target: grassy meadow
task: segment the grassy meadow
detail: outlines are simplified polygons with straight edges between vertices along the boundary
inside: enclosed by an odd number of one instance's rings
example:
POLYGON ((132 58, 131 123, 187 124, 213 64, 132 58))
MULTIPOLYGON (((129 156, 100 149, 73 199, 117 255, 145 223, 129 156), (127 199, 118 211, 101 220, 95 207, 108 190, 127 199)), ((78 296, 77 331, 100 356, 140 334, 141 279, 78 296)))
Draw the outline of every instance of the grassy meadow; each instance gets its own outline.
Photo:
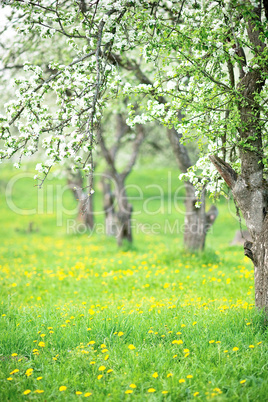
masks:
POLYGON ((134 207, 133 224, 134 244, 130 247, 126 244, 119 250, 114 238, 106 238, 103 231, 102 199, 97 181, 94 203, 97 211, 95 233, 89 234, 74 224, 76 202, 71 192, 66 188, 65 179, 50 175, 41 191, 35 187, 30 166, 18 171, 1 164, 0 185, 0 295, 0 401, 151 401, 268 401, 268 377, 267 332, 262 315, 254 310, 254 273, 251 261, 244 257, 242 247, 229 245, 239 225, 234 211, 224 199, 219 202, 220 214, 208 237, 205 253, 186 254, 182 249, 183 201, 183 186, 178 180, 178 171, 165 169, 137 170, 128 179, 128 192, 134 207))

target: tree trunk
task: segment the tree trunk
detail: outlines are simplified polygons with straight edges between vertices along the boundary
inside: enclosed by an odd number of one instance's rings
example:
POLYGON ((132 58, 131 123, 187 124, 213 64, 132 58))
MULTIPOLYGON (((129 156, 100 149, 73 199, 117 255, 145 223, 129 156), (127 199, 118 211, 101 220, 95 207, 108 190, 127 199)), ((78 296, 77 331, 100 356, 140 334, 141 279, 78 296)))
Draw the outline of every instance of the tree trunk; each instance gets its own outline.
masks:
POLYGON ((78 202, 78 209, 77 220, 85 225, 86 228, 92 230, 94 227, 94 221, 93 198, 93 193, 89 196, 88 194, 90 190, 86 188, 84 191, 83 182, 83 178, 80 170, 75 173, 69 170, 68 172, 68 176, 67 180, 69 188, 71 189, 75 198, 78 202))
POLYGON ((112 193, 111 185, 109 177, 105 174, 103 177, 102 181, 103 197, 103 201, 105 217, 105 232, 107 236, 115 236, 116 234, 116 222, 115 203, 115 199, 113 191, 112 193))
POLYGON ((118 210, 116 214, 116 237, 118 246, 121 246, 124 239, 125 239, 130 243, 132 243, 132 232, 131 219, 133 210, 132 205, 128 203, 125 187, 124 180, 125 180, 124 175, 120 175, 116 177, 116 197, 118 204, 118 210))
MULTIPOLYGON (((255 303, 256 307, 260 309, 264 308, 267 314, 268 312, 268 215, 266 215, 263 226, 262 231, 256 235, 256 239, 255 242, 250 244, 252 253, 252 259, 254 264, 255 286, 255 303)), ((245 242, 245 254, 246 252, 247 242, 245 242)))
POLYGON ((201 200, 201 204, 199 208, 195 206, 197 200, 195 194, 195 187, 189 182, 185 182, 186 196, 185 203, 186 209, 184 225, 184 246, 188 251, 203 250, 205 246, 206 235, 209 229, 214 222, 218 215, 218 209, 213 205, 206 214, 205 207, 205 190, 202 194, 201 200))
MULTIPOLYGON (((254 173, 237 176, 237 175, 230 165, 225 162, 217 156, 211 156, 210 158, 213 163, 232 191, 233 196, 243 215, 248 229, 253 241, 245 241, 244 246, 244 254, 253 261, 255 278, 255 303, 257 308, 264 309, 268 312, 268 217, 267 213, 268 209, 268 187, 267 182, 263 179, 261 170, 254 173)), ((261 165, 255 164, 256 168, 260 169, 261 165)), ((251 166, 254 166, 255 155, 253 161, 251 166)), ((250 159, 250 154, 247 158, 250 159)))
MULTIPOLYGON (((213 224, 218 215, 218 210, 214 205, 206 214, 205 203, 205 191, 202 195, 200 207, 198 209, 195 205, 197 201, 195 194, 195 187, 189 182, 185 182, 185 190, 186 194, 185 205, 186 213, 185 211, 184 228, 184 247, 186 250, 193 251, 203 250, 205 246, 206 236, 209 229, 213 224)), ((182 135, 173 128, 171 129, 167 129, 167 135, 171 145, 178 164, 178 166, 182 173, 186 173, 188 169, 192 164, 187 149, 181 142, 182 135)))

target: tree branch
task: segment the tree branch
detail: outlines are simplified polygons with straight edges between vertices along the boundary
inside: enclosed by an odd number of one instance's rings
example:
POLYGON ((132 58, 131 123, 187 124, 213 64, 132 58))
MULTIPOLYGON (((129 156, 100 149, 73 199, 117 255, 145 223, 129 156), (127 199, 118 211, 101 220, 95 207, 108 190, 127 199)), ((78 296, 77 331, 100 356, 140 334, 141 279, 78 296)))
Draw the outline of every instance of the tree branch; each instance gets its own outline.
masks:
POLYGON ((211 161, 221 176, 229 187, 231 190, 234 187, 237 180, 237 173, 233 170, 231 166, 216 155, 209 156, 209 157, 211 161))

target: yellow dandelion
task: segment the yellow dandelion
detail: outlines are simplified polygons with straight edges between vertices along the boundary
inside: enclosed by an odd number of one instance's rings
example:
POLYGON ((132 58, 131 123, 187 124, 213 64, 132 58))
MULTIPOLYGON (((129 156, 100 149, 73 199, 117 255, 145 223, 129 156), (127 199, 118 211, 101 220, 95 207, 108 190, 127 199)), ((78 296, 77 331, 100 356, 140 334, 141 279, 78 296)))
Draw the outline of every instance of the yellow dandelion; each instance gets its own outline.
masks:
POLYGON ((103 366, 100 366, 98 370, 100 371, 104 371, 106 368, 106 367, 102 365, 103 366))
POLYGON ((167 376, 167 378, 172 377, 174 375, 172 373, 168 373, 167 376))
POLYGON ((88 397, 92 395, 92 393, 88 392, 84 394, 84 397, 88 397))
POLYGON ((149 388, 148 391, 148 393, 154 393, 156 390, 153 388, 149 388))
POLYGON ((238 347, 234 347, 233 350, 234 352, 239 350, 239 348, 238 347))
POLYGON ((23 394, 26 395, 30 394, 31 392, 32 391, 28 389, 24 391, 23 394))
POLYGON ((254 348, 254 345, 249 345, 249 348, 254 348))
POLYGON ((94 361, 91 361, 90 364, 93 365, 97 362, 94 361))
POLYGON ((125 334, 121 331, 119 332, 118 333, 118 337, 124 336, 122 335, 125 334))
POLYGON ((95 344, 95 341, 90 341, 88 344, 88 345, 92 345, 95 344))
POLYGON ((76 395, 81 395, 83 393, 80 391, 76 391, 76 395))
POLYGON ((156 371, 152 376, 153 378, 157 378, 158 377, 158 373, 156 371))
POLYGON ((246 381, 247 380, 242 380, 241 379, 240 384, 244 384, 246 381))
POLYGON ((14 374, 20 371, 18 370, 20 369, 14 369, 11 373, 10 371, 10 375, 14 374))
POLYGON ((104 375, 98 375, 97 379, 100 380, 103 376, 104 375))
POLYGON ((196 320, 195 322, 192 323, 193 326, 197 324, 196 320))
POLYGON ((18 356, 18 354, 16 353, 12 353, 11 356, 14 357, 18 356))
POLYGON ((134 388, 138 387, 134 384, 130 384, 129 387, 134 389, 134 388))
POLYGON ((12 377, 8 377, 7 379, 8 381, 12 381, 14 379, 12 377))
POLYGON ((106 361, 109 359, 109 355, 107 354, 104 358, 105 362, 106 361))
POLYGON ((127 390, 126 389, 125 394, 129 394, 133 393, 133 390, 127 390))
POLYGON ((169 392, 167 391, 162 391, 162 394, 167 394, 169 392))
POLYGON ((133 350, 137 348, 132 344, 131 344, 127 347, 131 350, 133 350))
POLYGON ((199 395, 199 392, 196 392, 192 395, 195 397, 199 395))
POLYGON ((179 383, 184 383, 185 381, 185 379, 181 378, 183 379, 179 379, 179 383))
POLYGON ((44 377, 38 377, 36 378, 38 381, 42 379, 44 377))
POLYGON ((44 348, 45 347, 45 343, 42 341, 38 343, 38 346, 44 348))
POLYGON ((108 374, 114 371, 112 370, 114 369, 111 369, 107 370, 107 372, 108 374))
POLYGON ((193 375, 187 375, 188 380, 189 379, 193 378, 193 375))
POLYGON ((43 391, 45 390, 40 390, 38 389, 33 392, 40 394, 45 392, 43 391))
POLYGON ((183 344, 183 341, 181 340, 174 340, 173 339, 172 344, 179 344, 177 345, 182 344, 183 344))
POLYGON ((209 343, 210 344, 214 343, 216 341, 214 340, 210 340, 209 343))
POLYGON ((60 392, 64 391, 68 388, 65 386, 60 386, 59 389, 60 392))

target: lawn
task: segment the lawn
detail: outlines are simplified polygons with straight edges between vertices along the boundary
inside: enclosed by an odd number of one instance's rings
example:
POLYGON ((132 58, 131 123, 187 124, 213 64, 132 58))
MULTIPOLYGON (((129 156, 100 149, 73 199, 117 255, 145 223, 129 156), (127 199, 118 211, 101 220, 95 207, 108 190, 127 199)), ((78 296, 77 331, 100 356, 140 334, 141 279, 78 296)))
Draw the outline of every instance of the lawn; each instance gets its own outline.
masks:
POLYGON ((0 319, 0 401, 131 401, 186 401, 190 400, 233 401, 268 401, 267 334, 263 316, 254 310, 254 273, 251 261, 244 257, 242 247, 229 245, 239 225, 234 209, 224 199, 219 202, 220 214, 207 239, 206 253, 191 254, 183 252, 181 227, 183 223, 183 190, 176 171, 164 169, 137 170, 130 176, 128 192, 134 207, 134 244, 118 249, 114 238, 106 238, 102 231, 102 201, 98 182, 95 186, 96 229, 94 234, 85 233, 73 224, 76 203, 63 178, 51 175, 41 191, 34 187, 31 166, 17 172, 8 166, 1 167, 0 186, 1 229, 0 256, 1 304, 0 319))

